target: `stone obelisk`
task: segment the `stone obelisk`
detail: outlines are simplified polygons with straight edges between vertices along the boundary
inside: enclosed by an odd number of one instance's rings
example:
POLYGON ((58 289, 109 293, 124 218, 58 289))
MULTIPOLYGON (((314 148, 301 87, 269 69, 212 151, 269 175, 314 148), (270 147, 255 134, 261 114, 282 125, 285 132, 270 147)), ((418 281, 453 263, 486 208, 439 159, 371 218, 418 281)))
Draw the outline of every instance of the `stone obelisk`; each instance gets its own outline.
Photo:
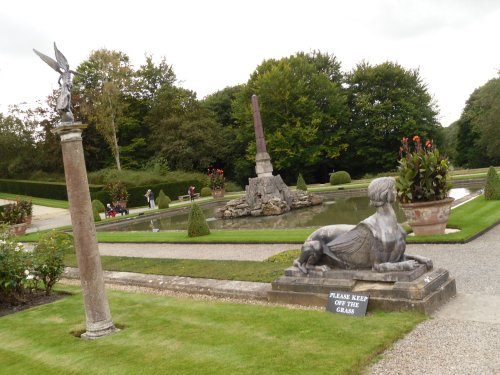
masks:
POLYGON ((273 169, 270 157, 267 151, 266 146, 262 124, 257 96, 254 94, 252 97, 252 109, 254 122, 254 126, 256 139, 256 165, 255 169, 256 171, 257 177, 267 177, 272 176, 273 169))

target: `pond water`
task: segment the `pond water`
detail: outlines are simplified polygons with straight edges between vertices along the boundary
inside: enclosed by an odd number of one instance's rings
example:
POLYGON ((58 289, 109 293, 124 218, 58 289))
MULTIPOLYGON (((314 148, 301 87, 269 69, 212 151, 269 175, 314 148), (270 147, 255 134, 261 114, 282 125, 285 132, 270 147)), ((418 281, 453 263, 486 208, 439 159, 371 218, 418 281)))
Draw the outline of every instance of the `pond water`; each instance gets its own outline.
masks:
MULTIPOLYGON (((233 219, 218 219, 214 218, 215 210, 223 205, 210 207, 203 210, 210 229, 281 229, 307 227, 316 227, 334 224, 356 224, 374 213, 375 209, 369 205, 369 199, 365 195, 361 197, 334 198, 326 196, 322 205, 291 211, 283 215, 262 217, 245 217, 233 219)), ((98 229, 104 231, 121 231, 186 230, 188 221, 188 212, 172 214, 166 213, 164 217, 153 219, 138 219, 114 226, 98 229)), ((478 189, 458 188, 450 190, 450 196, 457 199, 469 194, 478 189)), ((404 215, 397 202, 394 207, 399 222, 405 221, 404 215)))

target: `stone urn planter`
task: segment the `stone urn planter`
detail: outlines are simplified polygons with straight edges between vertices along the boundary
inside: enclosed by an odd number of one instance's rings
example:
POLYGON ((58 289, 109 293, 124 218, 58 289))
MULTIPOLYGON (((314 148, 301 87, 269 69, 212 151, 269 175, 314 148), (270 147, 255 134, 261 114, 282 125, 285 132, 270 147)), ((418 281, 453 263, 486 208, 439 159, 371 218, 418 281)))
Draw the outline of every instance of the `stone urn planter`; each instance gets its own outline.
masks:
POLYGON ((444 234, 454 198, 445 198, 445 199, 437 201, 410 203, 400 203, 402 209, 408 221, 408 223, 416 236, 422 236, 440 234, 444 234))
POLYGON ((15 236, 20 236, 25 235, 28 224, 26 223, 22 223, 18 224, 10 225, 9 228, 10 233, 15 236))
POLYGON ((215 198, 223 198, 225 194, 225 189, 215 189, 213 190, 212 191, 212 197, 215 198))

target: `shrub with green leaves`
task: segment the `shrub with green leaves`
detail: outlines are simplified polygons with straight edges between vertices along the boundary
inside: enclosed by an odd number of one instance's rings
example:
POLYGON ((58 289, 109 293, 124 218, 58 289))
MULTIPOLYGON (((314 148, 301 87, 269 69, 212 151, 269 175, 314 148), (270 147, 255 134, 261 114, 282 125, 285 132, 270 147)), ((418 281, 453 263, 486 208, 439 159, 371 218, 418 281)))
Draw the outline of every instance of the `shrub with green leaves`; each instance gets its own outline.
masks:
POLYGON ((25 210, 17 203, 8 204, 3 206, 3 210, 0 214, 0 223, 3 222, 12 225, 20 224, 25 222, 26 214, 25 210))
POLYGON ((95 222, 100 221, 101 221, 101 218, 99 214, 100 213, 105 211, 105 208, 104 204, 100 201, 96 199, 95 198, 92 202, 93 217, 95 222))
POLYGON ((17 303, 23 300, 23 296, 34 278, 33 272, 31 267, 32 263, 32 254, 26 250, 21 243, 17 243, 11 235, 6 225, 0 225, 0 303, 6 302, 9 303, 17 303))
POLYGON ((495 168, 492 165, 488 170, 484 192, 485 198, 487 200, 500 200, 500 180, 495 168))
POLYGON ((164 190, 160 190, 158 197, 156 201, 157 204, 159 209, 164 209, 168 208, 171 201, 170 197, 167 196, 163 191, 164 190))
POLYGON ((330 175, 330 184, 333 185, 337 185, 346 184, 351 182, 351 178, 348 172, 344 171, 337 171, 339 172, 335 172, 330 175))
POLYGON ((299 172, 299 174, 297 180, 296 186, 297 190, 307 191, 307 186, 303 177, 299 172))
POLYGON ((192 206, 189 214, 188 221, 188 237, 196 237, 210 234, 210 230, 206 221, 206 219, 200 207, 196 203, 192 203, 192 206))
POLYGON ((43 282, 45 293, 49 295, 54 285, 60 278, 64 270, 64 256, 66 252, 74 252, 72 237, 68 234, 63 232, 58 232, 54 230, 43 235, 33 250, 33 267, 35 275, 43 282))
POLYGON ((211 189, 208 187, 203 187, 200 192, 200 196, 203 197, 210 197, 212 194, 211 189))

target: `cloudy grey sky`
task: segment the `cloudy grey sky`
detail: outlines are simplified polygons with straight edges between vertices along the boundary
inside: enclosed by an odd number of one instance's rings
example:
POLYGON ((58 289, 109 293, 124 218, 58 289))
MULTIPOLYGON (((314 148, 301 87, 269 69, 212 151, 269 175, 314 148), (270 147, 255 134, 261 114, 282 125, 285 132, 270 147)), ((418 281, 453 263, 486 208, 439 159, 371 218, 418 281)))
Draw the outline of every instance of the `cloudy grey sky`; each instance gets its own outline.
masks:
POLYGON ((256 0, 245 1, 229 0, 166 0, 162 2, 147 0, 109 0, 63 1, 17 0, 2 3, 0 13, 0 111, 7 112, 8 105, 45 99, 57 85, 57 75, 32 52, 32 47, 53 57, 52 43, 56 41, 59 49, 64 53, 73 69, 88 57, 92 50, 103 48, 123 51, 130 56, 133 65, 137 67, 143 63, 145 53, 152 54, 157 62, 162 55, 171 64, 183 87, 197 92, 199 98, 226 87, 246 82, 253 71, 264 59, 285 57, 300 51, 320 50, 336 55, 346 72, 363 60, 375 64, 387 61, 397 62, 408 69, 417 68, 439 106, 442 125, 447 126, 457 120, 471 91, 497 76, 500 65, 500 49, 498 43, 500 32, 500 0, 256 0))

